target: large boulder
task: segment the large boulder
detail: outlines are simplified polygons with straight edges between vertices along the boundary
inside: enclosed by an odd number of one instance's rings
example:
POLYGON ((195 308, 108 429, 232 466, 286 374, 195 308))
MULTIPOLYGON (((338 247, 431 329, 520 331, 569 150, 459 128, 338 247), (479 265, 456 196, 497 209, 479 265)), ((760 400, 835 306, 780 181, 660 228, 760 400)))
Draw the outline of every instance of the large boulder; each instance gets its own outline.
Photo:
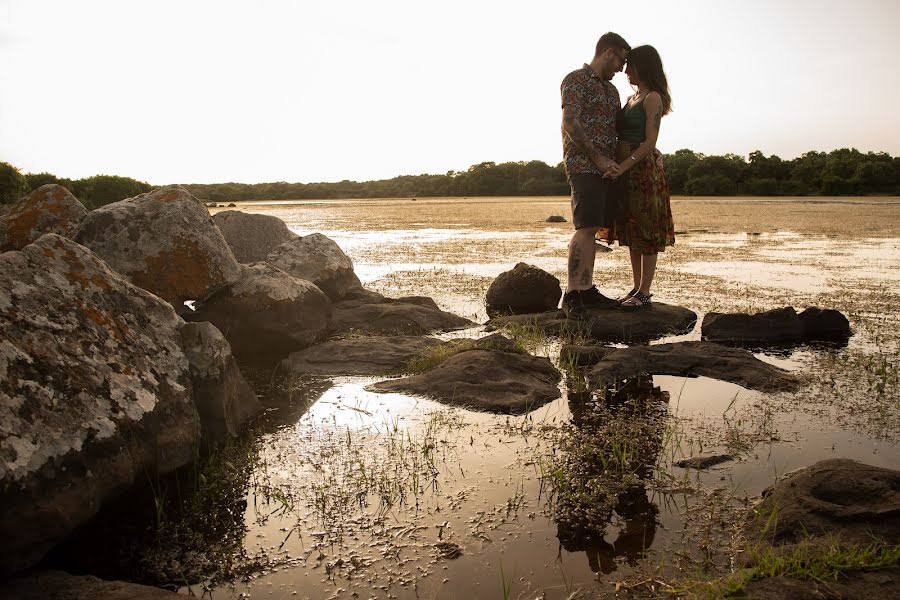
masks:
POLYGON ((192 461, 199 438, 198 414, 192 399, 188 362, 182 350, 179 329, 182 322, 168 303, 129 283, 86 248, 55 234, 47 234, 22 250, 0 254, 0 540, 0 576, 32 565, 75 527, 97 513, 102 503, 130 486, 136 479, 171 471, 192 461))
POLYGON ((267 263, 261 262, 242 266, 237 281, 196 304, 196 312, 187 316, 192 321, 209 321, 218 328, 229 342, 235 356, 240 360, 257 363, 266 363, 279 360, 288 354, 311 344, 323 337, 331 314, 331 302, 321 290, 309 281, 295 278, 267 263))
POLYGON ((367 390, 381 393, 395 392, 428 397, 444 403, 486 411, 519 414, 533 410, 561 396, 558 386, 561 376, 547 358, 499 350, 475 348, 458 353, 424 373, 403 378, 384 381, 367 386, 367 390))
POLYGON ((590 308, 585 317, 580 319, 567 319, 562 310, 554 310, 541 313, 504 316, 491 319, 487 324, 489 329, 500 329, 508 325, 521 326, 538 329, 549 335, 584 337, 600 342, 625 343, 640 343, 668 335, 688 334, 696 325, 697 314, 683 307, 654 302, 651 307, 638 310, 625 310, 617 308, 590 308))
POLYGON ((867 545, 879 539, 888 545, 900 545, 900 471, 868 465, 846 459, 828 459, 796 471, 763 492, 764 499, 754 510, 755 515, 745 530, 748 541, 775 546, 800 543, 818 537, 831 541, 838 540, 842 543, 867 545))
POLYGON ((292 353, 280 363, 281 372, 303 375, 327 376, 332 375, 369 375, 382 376, 407 371, 409 362, 429 349, 442 345, 441 341, 434 338, 414 336, 372 336, 329 341, 292 353))
POLYGON ((92 249, 112 267, 136 285, 151 292, 176 305, 181 305, 184 301, 201 299, 225 285, 236 280, 239 274, 239 266, 219 229, 213 222, 207 210, 199 200, 180 187, 170 186, 95 209, 85 218, 75 240, 92 249))
POLYGON ((329 328, 329 334, 338 334, 350 331, 355 331, 373 335, 422 335, 430 333, 460 329, 475 325, 470 320, 448 312, 442 311, 431 298, 419 296, 388 298, 376 293, 362 290, 353 293, 346 299, 334 305, 334 309, 329 328))
POLYGON ((352 261, 333 240, 320 233, 316 233, 309 235, 295 238, 280 245, 269 253, 265 261, 295 277, 313 282, 334 301, 340 300, 350 291, 360 288, 361 284, 353 269, 352 261))
POLYGON ((501 273, 489 286, 486 296, 486 305, 488 316, 498 316, 508 314, 539 313, 557 308, 562 292, 559 280, 552 275, 534 266, 519 262, 512 270, 501 273))
POLYGON ((180 600, 185 596, 159 588, 121 581, 109 581, 86 575, 72 575, 61 571, 38 570, 30 571, 0 585, 0 596, 6 600, 180 600))
POLYGON ((209 322, 185 323, 181 329, 183 348, 189 363, 193 385, 194 399, 199 414, 203 443, 209 446, 217 445, 237 436, 247 423, 261 411, 262 407, 253 389, 243 376, 232 353, 230 345, 218 329, 209 322))
POLYGON ((89 212, 66 188, 56 184, 47 184, 40 187, 8 208, 0 217, 0 252, 11 250, 20 250, 46 233, 54 233, 71 238, 75 235, 82 221, 89 212))
POLYGON ((610 350, 603 348, 598 351, 604 356, 588 372, 588 381, 592 388, 599 388, 612 381, 643 375, 703 376, 730 382, 751 389, 771 392, 797 389, 799 380, 788 372, 758 359, 748 351, 707 342, 688 341, 676 343, 629 347, 610 350))
POLYGON ((701 325, 701 334, 703 339, 715 342, 756 347, 785 346, 811 341, 845 341, 851 334, 849 322, 845 316, 836 310, 811 307, 798 314, 793 307, 789 306, 753 314, 743 313, 725 313, 711 312, 706 314, 701 325))
POLYGON ((270 252, 283 243, 299 237, 298 235, 289 230, 285 222, 275 216, 251 213, 235 210, 220 211, 211 217, 219 228, 238 262, 247 264, 264 260, 270 252))

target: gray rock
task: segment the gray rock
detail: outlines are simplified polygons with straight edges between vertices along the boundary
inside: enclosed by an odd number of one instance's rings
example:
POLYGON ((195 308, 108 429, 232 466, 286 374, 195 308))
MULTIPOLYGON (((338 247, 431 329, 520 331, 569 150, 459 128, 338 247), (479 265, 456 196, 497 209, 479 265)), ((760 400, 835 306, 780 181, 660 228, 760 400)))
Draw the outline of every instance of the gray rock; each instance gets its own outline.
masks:
POLYGON ((361 287, 360 281, 353 270, 352 262, 333 240, 320 233, 315 233, 285 242, 271 251, 265 261, 295 277, 313 282, 334 301, 339 301, 350 291, 361 287))
POLYGON ((373 292, 364 291, 352 293, 350 298, 335 304, 329 327, 329 334, 338 334, 350 331, 357 331, 369 334, 396 335, 422 335, 430 333, 460 329, 474 325, 472 321, 441 310, 431 298, 415 296, 392 299, 373 292))
POLYGON ((280 371, 301 375, 385 375, 406 372, 410 360, 420 355, 428 349, 442 345, 441 341, 433 338, 408 336, 374 336, 328 341, 290 354, 280 365, 280 371))
POLYGON ((595 308, 588 311, 588 316, 582 319, 567 319, 562 310, 556 310, 533 314, 512 315, 491 319, 487 324, 489 329, 500 328, 507 324, 535 327, 549 335, 564 335, 583 336, 599 342, 624 343, 635 343, 647 341, 668 335, 689 333, 693 328, 697 318, 696 313, 682 307, 655 302, 650 308, 635 310, 624 310, 616 308, 606 309, 595 308))
POLYGON ((70 238, 74 236, 88 211, 66 188, 55 184, 47 184, 40 187, 5 210, 0 217, 0 252, 11 250, 20 250, 46 233, 54 233, 70 238))
POLYGON ((181 187, 170 186, 92 210, 82 222, 76 241, 92 249, 114 269, 125 276, 133 283, 178 306, 187 300, 199 300, 225 285, 236 280, 239 273, 239 266, 220 231, 201 202, 181 187))
POLYGON ((557 223, 563 223, 567 222, 566 218, 560 215, 550 215, 546 220, 546 222, 557 223))
POLYGON ((851 336, 849 322, 845 316, 838 311, 832 309, 808 308, 798 315, 794 307, 784 307, 754 314, 710 312, 704 317, 701 328, 702 338, 714 342, 758 347, 783 346, 812 341, 836 341, 845 340, 851 336))
POLYGON ((246 424, 262 410, 255 392, 243 376, 231 351, 231 347, 218 329, 209 322, 185 323, 181 328, 183 349, 188 360, 193 384, 193 395, 200 419, 202 439, 205 445, 217 446, 230 438, 236 437, 246 424))
POLYGON ((246 264, 265 260, 269 253, 283 243, 300 237, 289 230, 285 222, 274 216, 250 213, 234 210, 220 211, 211 217, 219 228, 238 262, 246 264))
POLYGON ((9 600, 177 600, 183 596, 163 589, 121 581, 107 581, 91 576, 78 576, 58 571, 39 570, 26 573, 0 585, 0 597, 9 600))
POLYGON ((486 295, 487 312, 491 316, 514 314, 536 313, 557 308, 562 292, 559 280, 552 275, 534 266, 519 262, 512 270, 502 273, 491 283, 486 295))
POLYGON ((241 267, 239 279, 196 305, 196 313, 187 316, 192 321, 209 321, 218 328, 229 342, 235 356, 240 360, 257 363, 268 363, 282 359, 289 353, 308 346, 323 337, 331 314, 331 303, 327 296, 311 282, 295 278, 267 263, 261 262, 241 267))
POLYGON ((461 352, 426 372, 408 377, 380 382, 367 386, 367 390, 378 392, 395 392, 428 397, 444 403, 486 411, 519 414, 530 411, 560 397, 558 386, 561 376, 547 358, 507 352, 499 350, 473 349, 461 352))
POLYGON ((821 536, 826 539, 838 538, 841 543, 867 545, 879 539, 890 545, 900 544, 900 471, 867 465, 847 459, 828 459, 799 470, 764 491, 764 499, 756 508, 755 515, 745 530, 748 541, 771 545, 794 544, 821 536))
POLYGON ((676 343, 614 349, 599 361, 588 373, 588 381, 593 388, 598 388, 611 381, 642 375, 704 376, 734 383, 750 389, 765 391, 780 391, 796 389, 799 385, 798 379, 788 372, 758 359, 750 352, 739 348, 732 348, 708 342, 689 341, 676 343))
POLYGON ((674 463, 677 467, 688 469, 687 468, 697 469, 700 470, 709 468, 718 464, 734 460, 734 456, 725 454, 718 454, 720 455, 698 456, 680 460, 674 463))
POLYGON ((0 254, 0 504, 0 576, 32 565, 75 527, 95 515, 101 504, 148 474, 165 473, 192 461, 199 438, 199 422, 192 396, 188 362, 181 348, 180 320, 171 306, 156 296, 127 282, 88 249, 56 234, 47 234, 22 250, 0 254))

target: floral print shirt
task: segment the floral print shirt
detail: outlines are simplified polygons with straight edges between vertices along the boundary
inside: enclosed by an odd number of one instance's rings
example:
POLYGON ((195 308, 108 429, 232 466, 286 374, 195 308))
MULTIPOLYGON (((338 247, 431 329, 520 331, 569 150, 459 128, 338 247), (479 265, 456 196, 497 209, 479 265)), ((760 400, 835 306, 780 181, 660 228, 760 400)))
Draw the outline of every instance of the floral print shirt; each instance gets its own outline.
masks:
MULTIPOLYGON (((592 69, 587 63, 582 68, 566 75, 561 84, 561 96, 563 109, 566 105, 576 105, 581 107, 580 121, 588 137, 603 156, 614 160, 617 137, 616 128, 617 114, 621 107, 620 98, 617 88, 609 81, 604 79, 592 69)), ((602 174, 587 155, 581 151, 563 129, 562 133, 565 169, 568 175, 588 173, 602 174)))

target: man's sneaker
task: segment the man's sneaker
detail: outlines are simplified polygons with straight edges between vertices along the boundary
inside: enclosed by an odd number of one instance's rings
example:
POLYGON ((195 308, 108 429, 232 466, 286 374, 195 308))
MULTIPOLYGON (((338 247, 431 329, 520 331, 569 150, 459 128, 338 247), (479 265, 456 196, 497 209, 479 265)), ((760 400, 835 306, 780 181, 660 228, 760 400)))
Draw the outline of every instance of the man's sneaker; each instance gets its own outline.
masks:
POLYGON ((591 288, 581 291, 580 294, 583 304, 589 307, 602 308, 610 308, 619 306, 620 302, 605 296, 598 290, 596 286, 592 286, 591 288))
POLYGON ((577 290, 564 293, 562 301, 562 309, 567 318, 580 318, 585 316, 588 312, 583 299, 583 293, 577 290))

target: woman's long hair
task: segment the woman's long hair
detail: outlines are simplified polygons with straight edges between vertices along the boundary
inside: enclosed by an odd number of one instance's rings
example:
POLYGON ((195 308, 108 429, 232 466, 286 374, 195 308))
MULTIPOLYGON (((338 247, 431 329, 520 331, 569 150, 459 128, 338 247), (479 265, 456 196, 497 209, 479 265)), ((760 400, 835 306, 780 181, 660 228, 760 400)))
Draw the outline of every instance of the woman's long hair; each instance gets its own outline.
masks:
POLYGON ((670 113, 672 109, 671 94, 660 56, 656 49, 649 45, 642 45, 632 49, 628 55, 627 61, 634 70, 638 78, 649 91, 654 91, 660 94, 662 101, 663 115, 670 113))

